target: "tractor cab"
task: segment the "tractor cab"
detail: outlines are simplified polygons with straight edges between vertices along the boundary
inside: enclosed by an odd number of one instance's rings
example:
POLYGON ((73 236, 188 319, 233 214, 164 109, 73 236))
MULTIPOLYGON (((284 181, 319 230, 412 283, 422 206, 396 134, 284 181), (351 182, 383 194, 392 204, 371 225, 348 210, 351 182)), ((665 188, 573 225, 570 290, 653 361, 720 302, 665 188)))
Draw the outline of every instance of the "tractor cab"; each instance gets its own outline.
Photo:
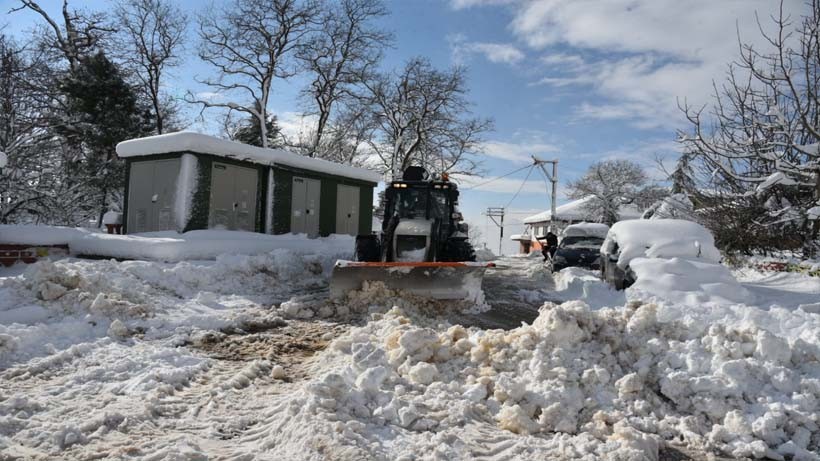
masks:
POLYGON ((383 222, 383 231, 388 226, 391 218, 397 218, 401 220, 415 219, 434 220, 446 227, 455 226, 461 218, 461 214, 455 211, 458 201, 458 190, 456 185, 450 181, 446 173, 441 176, 430 179, 425 178, 426 172, 420 167, 410 167, 405 171, 402 180, 392 182, 386 192, 385 220, 383 222))

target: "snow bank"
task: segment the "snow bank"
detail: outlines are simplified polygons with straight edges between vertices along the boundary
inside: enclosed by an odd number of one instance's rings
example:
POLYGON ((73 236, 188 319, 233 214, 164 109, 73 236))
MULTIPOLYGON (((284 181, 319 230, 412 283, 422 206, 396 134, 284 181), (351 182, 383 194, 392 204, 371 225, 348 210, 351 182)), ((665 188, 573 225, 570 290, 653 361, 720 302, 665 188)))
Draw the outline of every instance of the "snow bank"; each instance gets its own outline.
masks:
POLYGON ((561 305, 545 304, 534 323, 509 331, 464 329, 401 307, 373 316, 369 323, 334 341, 318 361, 323 371, 297 393, 274 404, 263 420, 239 441, 290 459, 319 459, 328 452, 351 459, 471 459, 489 452, 498 458, 656 460, 668 440, 702 451, 718 450, 735 457, 765 457, 816 460, 820 443, 820 431, 817 424, 820 339, 815 331, 812 341, 779 337, 749 322, 731 324, 718 321, 698 330, 683 322, 660 323, 657 305, 634 303, 623 309, 592 310, 580 301, 561 305))
POLYGON ((222 254, 238 254, 249 255, 266 253, 278 249, 339 254, 349 254, 354 246, 353 237, 345 235, 335 235, 318 239, 310 239, 302 234, 269 235, 249 232, 233 231, 199 230, 181 234, 170 231, 125 235, 97 234, 88 234, 71 241, 70 246, 72 253, 83 255, 96 255, 115 258, 134 259, 146 259, 164 261, 200 260, 213 259, 222 254))
POLYGON ((703 261, 717 263, 721 260, 721 255, 714 245, 714 238, 708 230, 699 224, 690 221, 673 219, 660 219, 656 220, 633 220, 617 222, 612 226, 602 247, 603 252, 611 255, 616 245, 619 253, 618 266, 626 269, 632 259, 640 257, 653 258, 696 258, 703 261))
POLYGON ((592 237, 597 237, 602 239, 606 238, 609 228, 607 225, 598 223, 578 223, 566 227, 562 233, 562 237, 583 237, 587 236, 592 237))
POLYGON ((271 312, 247 311, 281 303, 291 298, 295 292, 317 292, 325 288, 333 265, 337 259, 349 256, 349 248, 343 253, 334 252, 332 247, 320 253, 318 248, 303 251, 280 249, 257 255, 220 255, 213 261, 185 261, 171 264, 148 261, 77 260, 65 259, 57 261, 43 260, 28 266, 21 276, 0 278, 0 368, 108 336, 119 338, 130 336, 128 332, 138 331, 145 340, 190 334, 198 329, 217 330, 238 328, 263 321, 271 312))
POLYGON ((320 159, 307 157, 280 149, 266 149, 192 132, 178 132, 124 141, 115 146, 119 157, 124 158, 169 153, 193 152, 249 161, 266 165, 273 165, 278 164, 376 183, 381 180, 381 175, 377 172, 320 159))
POLYGON ((559 299, 565 301, 578 300, 583 301, 593 308, 599 308, 616 305, 623 305, 626 301, 625 292, 616 290, 607 284, 602 282, 596 273, 579 267, 568 267, 552 275, 555 280, 555 293, 559 299))
POLYGON ((495 261, 498 257, 490 249, 486 248, 475 248, 476 261, 495 261))
POLYGON ((756 301, 754 295, 741 285, 735 278, 729 269, 722 265, 700 261, 678 258, 665 259, 657 258, 635 258, 630 261, 629 266, 635 274, 637 280, 628 290, 628 297, 646 300, 657 299, 669 303, 684 305, 699 305, 705 303, 738 304, 752 304, 756 301))
POLYGON ((0 243, 10 244, 31 245, 66 245, 75 239, 90 234, 90 231, 82 228, 55 226, 27 225, 0 225, 0 243))

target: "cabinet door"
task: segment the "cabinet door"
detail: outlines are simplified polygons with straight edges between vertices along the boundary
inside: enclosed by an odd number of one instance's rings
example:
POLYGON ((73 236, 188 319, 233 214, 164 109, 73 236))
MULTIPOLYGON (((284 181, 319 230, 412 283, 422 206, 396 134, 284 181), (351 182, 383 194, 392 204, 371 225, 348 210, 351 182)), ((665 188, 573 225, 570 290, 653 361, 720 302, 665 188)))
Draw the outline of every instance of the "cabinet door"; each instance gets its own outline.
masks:
POLYGON ((358 210, 359 200, 359 188, 354 186, 338 185, 337 191, 336 228, 336 233, 341 234, 358 235, 358 230, 359 214, 358 210))
POLYGON ((306 233, 312 237, 319 235, 320 221, 320 206, 321 184, 320 180, 310 179, 306 179, 306 194, 305 229, 306 233))
POLYGON ((215 228, 230 229, 234 228, 234 215, 233 211, 234 195, 234 172, 230 165, 214 162, 212 166, 211 188, 210 195, 209 228, 215 228))
POLYGON ((154 225, 152 230, 158 231, 169 230, 176 230, 175 209, 175 204, 177 184, 179 175, 180 163, 179 159, 168 159, 154 162, 154 183, 153 187, 155 196, 153 221, 154 225))
POLYGON ((149 223, 152 212, 153 180, 154 166, 153 162, 133 162, 130 167, 129 180, 129 187, 127 229, 129 233, 140 233, 149 231, 149 223))
POLYGON ((128 233, 137 233, 176 229, 175 210, 176 191, 180 165, 180 159, 171 159, 167 160, 141 161, 132 163, 130 169, 128 207, 128 233))
POLYGON ((306 233, 306 221, 305 217, 307 190, 307 183, 305 178, 293 177, 291 213, 291 233, 306 233))
POLYGON ((258 175, 257 171, 253 169, 238 167, 233 167, 236 169, 235 180, 235 200, 234 204, 235 218, 235 225, 237 230, 255 231, 255 224, 257 189, 258 175))

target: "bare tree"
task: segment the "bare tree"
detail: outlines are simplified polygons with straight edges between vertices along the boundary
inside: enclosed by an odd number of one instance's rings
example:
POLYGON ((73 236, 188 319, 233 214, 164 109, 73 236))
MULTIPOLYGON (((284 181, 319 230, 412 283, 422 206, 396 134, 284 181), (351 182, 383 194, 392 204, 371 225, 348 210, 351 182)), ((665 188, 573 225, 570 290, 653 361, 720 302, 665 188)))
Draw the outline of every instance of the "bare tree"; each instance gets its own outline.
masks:
POLYGON ((246 113, 254 118, 259 126, 260 142, 263 147, 268 147, 267 125, 269 121, 268 106, 273 81, 277 78, 285 79, 293 75, 295 71, 288 59, 307 33, 314 19, 316 7, 311 0, 235 0, 223 10, 209 12, 199 17, 199 33, 201 41, 199 53, 200 58, 214 67, 219 75, 215 78, 201 81, 228 97, 244 93, 245 102, 224 102, 213 99, 197 98, 190 93, 185 97, 188 102, 201 104, 203 108, 219 108, 246 113))
POLYGON ((700 189, 710 191, 707 210, 716 210, 707 222, 715 233, 731 227, 725 224, 727 214, 734 214, 734 226, 747 242, 733 242, 740 250, 747 251, 763 240, 779 246, 802 245, 807 256, 816 251, 820 220, 812 217, 820 216, 820 100, 820 1, 811 0, 809 12, 797 21, 784 14, 782 2, 779 16, 773 18, 774 33, 766 33, 761 25, 760 32, 766 41, 764 50, 740 43, 740 59, 729 67, 725 84, 714 86, 714 103, 710 110, 682 105, 682 109, 691 125, 691 131, 679 133, 679 139, 687 156, 697 163, 695 181, 700 189))
POLYGON ((621 218, 619 214, 621 207, 628 205, 651 204, 659 196, 659 189, 654 186, 646 187, 648 179, 642 167, 637 163, 626 160, 607 160, 592 164, 582 177, 568 184, 568 194, 571 198, 580 199, 591 197, 586 206, 588 212, 597 220, 611 226, 621 218))
POLYGON ((427 59, 413 58, 398 73, 382 75, 362 82, 367 91, 365 96, 372 108, 374 132, 368 142, 370 148, 380 160, 382 168, 396 177, 407 167, 417 163, 432 172, 474 174, 478 167, 475 154, 479 153, 483 134, 492 129, 492 120, 464 117, 470 113, 466 95, 467 90, 464 69, 459 66, 443 72, 434 68, 427 59))
POLYGON ((46 13, 37 2, 30 0, 20 0, 21 6, 12 9, 11 12, 28 9, 37 13, 45 20, 47 25, 43 33, 38 34, 42 39, 45 47, 58 52, 66 59, 71 70, 75 69, 79 64, 81 58, 98 49, 102 40, 115 30, 107 24, 106 16, 102 13, 82 13, 76 10, 69 9, 68 0, 63 0, 62 13, 63 24, 61 25, 46 13))
MULTIPOLYGON (((331 114, 332 107, 349 94, 350 88, 369 76, 371 69, 380 61, 382 50, 390 40, 390 35, 374 26, 372 22, 388 13, 381 0, 342 0, 337 3, 329 3, 320 18, 318 29, 300 50, 299 57, 312 80, 304 92, 314 102, 314 110, 317 117, 315 130, 312 134, 308 151, 309 156, 326 156, 319 151, 331 114)), ((356 117, 351 118, 349 112, 346 117, 339 119, 340 123, 358 121, 356 117)), ((336 148, 339 140, 337 136, 330 144, 331 149, 336 148)))
POLYGON ((156 131, 159 135, 164 132, 169 104, 169 100, 162 93, 161 87, 166 69, 180 64, 179 54, 183 45, 187 19, 186 15, 168 0, 120 0, 115 11, 120 32, 121 61, 134 72, 139 82, 140 89, 152 104, 155 120, 156 131))

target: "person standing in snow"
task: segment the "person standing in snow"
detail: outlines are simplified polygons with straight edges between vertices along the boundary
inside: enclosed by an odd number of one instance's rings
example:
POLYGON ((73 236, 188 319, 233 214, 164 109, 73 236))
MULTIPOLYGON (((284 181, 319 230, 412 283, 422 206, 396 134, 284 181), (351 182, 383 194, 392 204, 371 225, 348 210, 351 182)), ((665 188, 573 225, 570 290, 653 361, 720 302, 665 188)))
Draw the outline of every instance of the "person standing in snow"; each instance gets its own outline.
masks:
POLYGON ((545 236, 538 239, 542 246, 542 254, 545 261, 552 258, 557 250, 558 243, 558 239, 556 235, 550 230, 549 230, 545 236))

